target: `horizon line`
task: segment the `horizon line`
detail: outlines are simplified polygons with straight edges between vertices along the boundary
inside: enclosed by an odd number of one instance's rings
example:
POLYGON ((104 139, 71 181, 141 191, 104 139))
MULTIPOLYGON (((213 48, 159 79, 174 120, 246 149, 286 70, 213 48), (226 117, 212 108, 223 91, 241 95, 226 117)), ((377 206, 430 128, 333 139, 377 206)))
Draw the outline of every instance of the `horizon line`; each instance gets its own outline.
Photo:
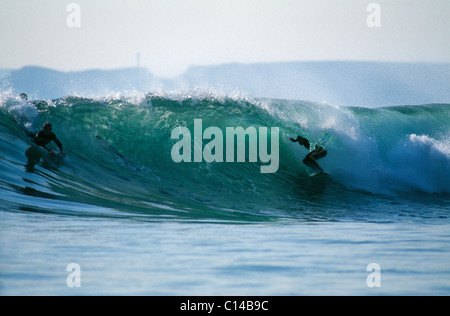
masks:
MULTIPOLYGON (((182 72, 178 75, 174 76, 157 76, 155 77, 168 78, 175 78, 184 74, 192 68, 200 68, 217 67, 235 65, 249 66, 254 65, 275 65, 301 63, 309 64, 330 63, 378 64, 403 64, 407 65, 422 64, 434 65, 445 64, 450 64, 450 62, 442 61, 388 61, 366 60, 293 60, 289 61, 280 61, 258 62, 228 62, 213 64, 196 64, 190 65, 182 72)), ((133 70, 141 69, 142 70, 146 70, 153 74, 152 70, 148 67, 142 66, 135 66, 111 68, 83 68, 76 70, 65 70, 38 65, 29 64, 31 65, 25 65, 18 68, 0 67, 0 71, 5 72, 13 72, 22 70, 26 68, 38 68, 63 73, 77 73, 93 71, 106 71, 133 70)))

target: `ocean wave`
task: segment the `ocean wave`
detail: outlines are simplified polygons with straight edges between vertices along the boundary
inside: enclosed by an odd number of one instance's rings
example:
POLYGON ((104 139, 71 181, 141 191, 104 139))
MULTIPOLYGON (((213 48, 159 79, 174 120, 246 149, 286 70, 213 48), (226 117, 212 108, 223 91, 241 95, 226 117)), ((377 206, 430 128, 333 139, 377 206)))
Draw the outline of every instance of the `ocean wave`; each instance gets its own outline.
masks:
MULTIPOLYGON (((272 218, 291 210, 305 209, 318 202, 310 197, 318 194, 333 199, 344 191, 394 195, 402 193, 419 192, 426 194, 450 194, 450 106, 445 104, 370 109, 347 107, 336 107, 325 104, 305 101, 246 98, 240 95, 228 96, 212 91, 174 92, 148 94, 123 94, 91 98, 69 96, 55 100, 26 102, 10 95, 1 95, 0 114, 1 199, 4 204, 19 204, 27 208, 42 209, 43 199, 54 200, 98 206, 105 210, 118 209, 138 217, 150 213, 155 217, 173 217, 217 218, 221 220, 272 218), (174 162, 170 154, 176 141, 170 137, 176 127, 186 127, 193 133, 195 119, 202 119, 204 129, 215 126, 225 133, 227 127, 279 127, 279 168, 275 174, 261 174, 262 161, 249 162, 249 151, 245 153, 246 162, 238 163, 174 162), (23 130, 34 133, 47 121, 51 122, 68 155, 66 160, 57 164, 40 164, 34 173, 27 173, 24 167, 26 160, 24 153, 32 141, 23 130), (330 175, 325 180, 309 178, 307 167, 301 163, 307 151, 288 139, 301 135, 326 147, 329 155, 319 162, 330 175)), ((203 140, 203 147, 210 140, 203 140)), ((54 202, 49 209, 54 210, 54 202)))

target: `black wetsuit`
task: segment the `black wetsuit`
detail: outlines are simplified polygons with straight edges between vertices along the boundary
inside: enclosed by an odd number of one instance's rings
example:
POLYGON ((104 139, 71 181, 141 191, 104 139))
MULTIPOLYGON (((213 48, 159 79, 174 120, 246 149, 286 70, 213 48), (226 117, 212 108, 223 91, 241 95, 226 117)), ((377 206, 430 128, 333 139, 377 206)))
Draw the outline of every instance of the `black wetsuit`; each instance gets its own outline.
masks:
POLYGON ((33 142, 39 146, 43 147, 45 149, 50 152, 50 150, 45 146, 47 145, 52 141, 54 141, 62 153, 63 151, 63 146, 61 142, 59 140, 53 132, 49 135, 45 134, 45 131, 41 131, 34 137, 33 142))
MULTIPOLYGON (((322 147, 318 145, 316 145, 314 150, 312 151, 304 158, 303 163, 309 167, 313 169, 317 169, 317 167, 316 165, 318 160, 326 156, 327 154, 327 150, 326 150, 322 147), (312 160, 313 158, 316 162, 315 164, 312 160)), ((323 171, 321 167, 319 165, 319 171, 323 171)))

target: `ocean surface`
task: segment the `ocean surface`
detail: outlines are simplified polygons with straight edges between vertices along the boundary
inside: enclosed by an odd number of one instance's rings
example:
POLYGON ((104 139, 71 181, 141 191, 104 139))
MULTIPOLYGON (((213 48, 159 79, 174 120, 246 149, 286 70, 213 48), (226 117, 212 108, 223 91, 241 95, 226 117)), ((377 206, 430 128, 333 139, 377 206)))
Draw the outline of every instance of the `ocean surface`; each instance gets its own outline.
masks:
MULTIPOLYGON (((450 295, 450 104, 413 105, 373 108, 341 107, 309 101, 262 99, 222 95, 213 91, 191 91, 148 94, 126 93, 101 97, 69 96, 52 100, 26 102, 6 92, 0 94, 0 295, 413 295, 450 295), (279 167, 276 173, 261 173, 262 160, 252 163, 246 150, 244 162, 174 162, 171 152, 178 140, 171 137, 175 128, 187 127, 194 137, 196 119, 202 119, 203 128, 216 127, 225 133, 227 127, 279 127, 279 167), (68 155, 64 160, 47 156, 32 170, 28 169, 25 153, 33 141, 27 134, 39 132, 44 122, 51 122, 68 155), (300 135, 326 147, 328 155, 319 162, 329 175, 312 177, 302 161, 308 151, 288 139, 300 135)), ((212 141, 204 138, 202 147, 212 141)))

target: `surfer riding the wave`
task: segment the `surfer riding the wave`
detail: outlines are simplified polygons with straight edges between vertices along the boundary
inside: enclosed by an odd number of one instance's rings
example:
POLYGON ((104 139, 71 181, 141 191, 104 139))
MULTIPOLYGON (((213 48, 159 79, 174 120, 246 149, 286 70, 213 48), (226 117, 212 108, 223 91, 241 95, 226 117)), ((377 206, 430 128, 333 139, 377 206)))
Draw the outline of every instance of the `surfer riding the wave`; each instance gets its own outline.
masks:
MULTIPOLYGON (((313 150, 308 154, 306 156, 303 160, 303 163, 307 166, 318 172, 323 173, 324 173, 324 171, 322 167, 318 164, 317 160, 322 158, 326 156, 328 151, 323 148, 323 147, 316 144, 313 150)), ((291 138, 289 139, 293 142, 297 142, 301 145, 299 146, 304 146, 306 149, 311 150, 311 146, 309 140, 300 136, 299 136, 295 139, 291 138)))
POLYGON ((63 145, 52 131, 52 125, 49 123, 44 123, 43 130, 34 135, 30 132, 26 132, 28 136, 33 137, 33 143, 27 150, 25 154, 28 159, 26 167, 27 171, 31 172, 34 171, 35 164, 36 166, 44 156, 42 152, 43 149, 47 150, 50 156, 58 157, 56 156, 59 155, 65 157, 66 155, 63 150, 63 145), (58 147, 61 153, 58 154, 46 147, 51 141, 54 141, 58 147))
POLYGON ((65 156, 65 154, 63 150, 63 145, 52 131, 52 125, 49 123, 45 123, 43 127, 43 130, 41 131, 34 137, 33 142, 37 145, 47 150, 51 155, 55 155, 55 153, 51 150, 46 147, 51 141, 54 141, 58 147, 62 155, 65 156))

